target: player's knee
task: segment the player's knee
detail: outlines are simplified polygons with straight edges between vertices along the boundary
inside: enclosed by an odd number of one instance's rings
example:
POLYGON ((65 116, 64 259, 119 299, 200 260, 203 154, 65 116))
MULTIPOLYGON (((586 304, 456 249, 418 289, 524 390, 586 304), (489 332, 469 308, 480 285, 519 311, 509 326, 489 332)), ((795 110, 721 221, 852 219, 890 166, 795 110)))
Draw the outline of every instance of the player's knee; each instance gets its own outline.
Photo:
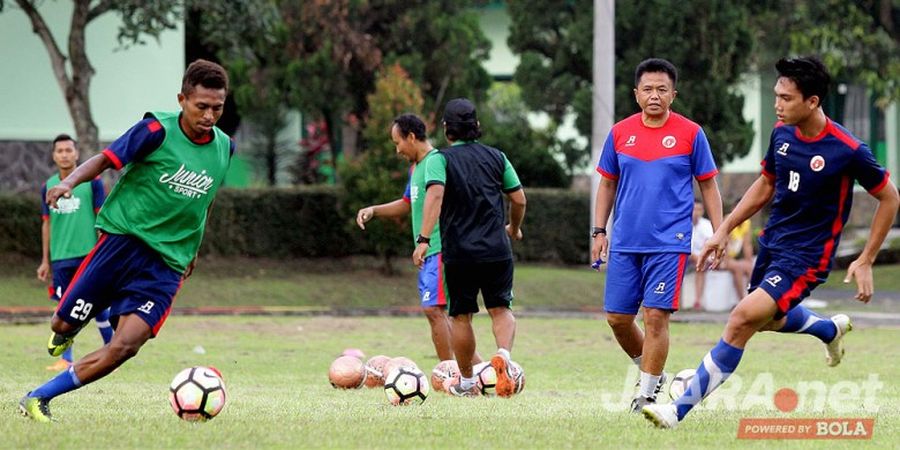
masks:
POLYGON ((424 313, 429 322, 433 324, 445 322, 448 316, 442 307, 424 307, 424 313))
POLYGON ((727 327, 734 331, 742 334, 748 332, 756 331, 756 319, 743 308, 737 308, 732 311, 728 322, 727 327))
POLYGON ((655 335, 664 333, 668 329, 669 313, 658 309, 649 308, 645 310, 644 319, 644 327, 647 334, 655 335))
POLYGON ((140 349, 140 345, 119 341, 121 342, 112 342, 108 345, 107 349, 109 355, 115 362, 120 363, 125 361, 137 355, 140 349))
POLYGON ((607 323, 615 333, 622 332, 626 332, 630 330, 634 321, 634 316, 623 315, 617 314, 607 314, 607 323))
POLYGON ((75 327, 58 317, 55 313, 51 320, 51 330, 56 333, 63 334, 71 333, 75 328, 75 327))

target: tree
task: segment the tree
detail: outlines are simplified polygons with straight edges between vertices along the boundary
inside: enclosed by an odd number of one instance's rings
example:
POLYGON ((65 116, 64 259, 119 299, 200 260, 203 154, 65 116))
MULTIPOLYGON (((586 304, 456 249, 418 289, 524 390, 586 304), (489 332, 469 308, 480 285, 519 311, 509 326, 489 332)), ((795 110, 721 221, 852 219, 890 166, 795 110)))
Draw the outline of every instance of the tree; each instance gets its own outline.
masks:
POLYGON ((756 38, 760 44, 756 54, 757 66, 769 71, 777 59, 792 54, 812 54, 820 56, 836 80, 865 85, 871 92, 876 104, 883 108, 900 98, 900 4, 895 0, 867 0, 850 2, 839 0, 799 0, 791 2, 772 0, 759 1, 755 0, 746 2, 753 18, 752 23, 756 38))
MULTIPOLYGON (((396 64, 384 69, 378 76, 374 92, 368 96, 369 119, 364 130, 364 136, 369 146, 368 151, 356 160, 345 164, 340 171, 344 184, 346 217, 355 217, 357 210, 367 205, 383 203, 397 199, 401 196, 408 177, 409 166, 398 157, 389 133, 394 118, 403 113, 421 114, 424 103, 421 91, 403 68, 396 64)), ((376 254, 384 259, 387 273, 394 273, 390 258, 403 249, 410 249, 411 243, 409 220, 405 219, 400 221, 378 220, 369 222, 366 227, 366 240, 372 243, 376 254)), ((357 229, 354 221, 347 226, 357 229)))
MULTIPOLYGON (((87 26, 98 18, 110 13, 119 14, 122 19, 118 39, 123 46, 142 44, 144 35, 156 37, 164 30, 175 28, 181 15, 181 0, 74 0, 66 53, 62 49, 38 8, 40 2, 33 0, 15 0, 16 5, 29 17, 34 32, 40 38, 48 53, 54 75, 65 99, 76 131, 82 153, 87 158, 99 149, 98 131, 92 115, 89 94, 91 80, 95 72, 91 64, 85 48, 85 35, 87 26)), ((4 10, 5 2, 0 0, 0 12, 4 10)))
MULTIPOLYGON (((632 94, 634 67, 648 56, 670 59, 680 69, 679 96, 673 108, 704 126, 718 163, 724 162, 746 154, 752 142, 752 128, 742 117, 743 98, 733 91, 739 77, 749 69, 749 55, 752 48, 746 8, 712 0, 654 0, 642 2, 616 2, 616 117, 620 119, 638 110, 632 94)), ((547 113, 558 122, 568 113, 574 114, 576 127, 583 136, 590 137, 592 68, 592 15, 584 12, 593 10, 591 0, 559 1, 552 2, 529 0, 508 3, 513 24, 509 41, 510 47, 522 56, 514 78, 523 87, 523 98, 530 107, 547 113)))
MULTIPOLYGON (((544 129, 535 129, 528 120, 529 111, 521 97, 521 90, 517 85, 510 83, 497 83, 488 91, 488 99, 479 109, 479 117, 484 135, 479 141, 503 151, 514 165, 523 185, 529 187, 545 187, 568 188, 571 183, 571 172, 567 173, 554 155, 558 155, 563 160, 567 159, 562 153, 563 145, 556 137, 556 127, 551 125, 544 129)), ((567 168, 571 171, 573 167, 567 164, 567 168)))

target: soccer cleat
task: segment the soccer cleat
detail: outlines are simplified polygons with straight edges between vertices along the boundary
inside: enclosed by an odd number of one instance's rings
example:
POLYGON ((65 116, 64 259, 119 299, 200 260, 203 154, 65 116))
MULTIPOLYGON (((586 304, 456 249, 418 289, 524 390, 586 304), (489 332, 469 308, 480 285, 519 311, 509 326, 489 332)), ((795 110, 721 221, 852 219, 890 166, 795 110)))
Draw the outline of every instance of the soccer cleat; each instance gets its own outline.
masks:
POLYGON ((676 407, 674 404, 650 404, 642 408, 641 412, 645 418, 653 423, 658 428, 669 429, 674 428, 679 424, 676 407))
POLYGON ((473 384, 469 389, 463 389, 461 384, 454 384, 448 387, 447 391, 450 395, 458 397, 474 397, 481 396, 477 386, 473 384))
POLYGON ((54 332, 53 331, 48 342, 48 351, 51 356, 58 357, 62 355, 74 342, 74 334, 69 336, 64 336, 54 332))
POLYGON ((631 412, 636 413, 641 412, 642 408, 648 405, 652 405, 656 403, 656 397, 645 397, 638 395, 633 400, 631 404, 631 412))
POLYGON ((844 350, 842 340, 845 335, 852 330, 852 324, 849 317, 844 314, 837 314, 829 319, 835 324, 837 331, 833 340, 826 344, 826 362, 828 366, 833 367, 839 365, 844 354, 844 350))
POLYGON ((498 396, 503 397, 511 397, 515 392, 515 382, 511 373, 510 372, 511 366, 508 359, 503 355, 499 353, 493 356, 490 363, 494 370, 497 378, 495 389, 498 396))
POLYGON ((654 389, 654 392, 653 397, 656 398, 662 390, 666 383, 667 379, 665 372, 663 372, 660 377, 654 389))
POLYGON ((28 417, 38 422, 48 423, 53 419, 49 409, 49 401, 39 398, 26 396, 19 401, 19 408, 20 412, 23 416, 28 417))
POLYGON ((72 363, 63 359, 58 359, 55 363, 51 365, 46 367, 46 370, 51 371, 58 372, 66 370, 71 367, 72 363))

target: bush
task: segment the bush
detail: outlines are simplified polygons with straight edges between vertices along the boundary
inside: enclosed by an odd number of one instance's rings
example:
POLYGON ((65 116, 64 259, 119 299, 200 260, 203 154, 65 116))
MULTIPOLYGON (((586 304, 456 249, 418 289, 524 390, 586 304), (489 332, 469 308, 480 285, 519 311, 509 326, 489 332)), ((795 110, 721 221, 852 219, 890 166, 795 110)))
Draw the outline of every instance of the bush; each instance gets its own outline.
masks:
POLYGON ((40 198, 36 195, 16 195, 5 193, 0 193, 0 211, 4 211, 0 218, 0 252, 18 253, 23 255, 41 258, 41 233, 40 198))
MULTIPOLYGON (((409 255, 413 249, 409 237, 408 224, 399 226, 404 239, 398 241, 386 233, 383 242, 374 235, 352 232, 355 215, 348 215, 342 189, 330 186, 313 187, 250 189, 242 190, 224 189, 219 192, 201 249, 202 255, 285 258, 302 257, 337 257, 388 252, 395 255, 409 255)), ((528 206, 523 227, 525 240, 513 243, 513 250, 518 260, 579 264, 587 262, 589 251, 589 197, 588 193, 551 189, 526 189, 528 206)), ((5 213, 0 219, 0 252, 18 253, 30 257, 40 257, 40 204, 37 196, 0 195, 0 207, 5 213)), ((393 222, 381 221, 387 226, 398 227, 393 222)))

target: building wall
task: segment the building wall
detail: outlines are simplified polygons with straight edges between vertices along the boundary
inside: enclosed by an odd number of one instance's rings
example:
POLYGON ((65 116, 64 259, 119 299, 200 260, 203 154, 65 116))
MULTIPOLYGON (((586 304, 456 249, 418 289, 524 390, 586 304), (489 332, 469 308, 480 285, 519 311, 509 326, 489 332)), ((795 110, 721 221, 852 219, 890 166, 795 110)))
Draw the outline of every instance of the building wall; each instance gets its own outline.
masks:
MULTIPOLYGON (((102 141, 113 140, 142 117, 145 111, 174 109, 178 107, 176 98, 184 68, 184 27, 162 33, 158 41, 147 37, 147 45, 121 49, 116 38, 120 20, 114 13, 108 13, 88 25, 86 33, 87 54, 96 72, 91 87, 92 112, 102 141)), ((38 36, 32 31, 29 19, 13 2, 8 2, 0 18, 0 103, 0 140, 45 141, 62 132, 73 134, 74 128, 60 88, 53 74, 48 53, 38 36)), ((66 52, 72 2, 40 1, 38 7, 52 31, 59 47, 66 52)))

